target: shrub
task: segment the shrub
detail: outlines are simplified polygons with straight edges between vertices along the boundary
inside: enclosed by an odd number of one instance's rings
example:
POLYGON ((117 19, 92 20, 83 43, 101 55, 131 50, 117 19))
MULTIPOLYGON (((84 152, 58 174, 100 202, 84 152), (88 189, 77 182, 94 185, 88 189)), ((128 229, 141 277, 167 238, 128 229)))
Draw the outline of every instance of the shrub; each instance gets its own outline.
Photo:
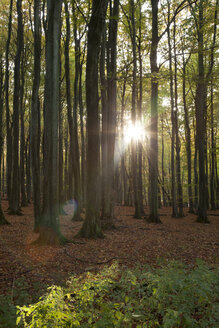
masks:
POLYGON ((219 307, 217 303, 217 296, 219 291, 218 282, 218 270, 212 270, 204 263, 198 262, 194 269, 189 270, 186 266, 177 262, 172 262, 158 269, 147 267, 137 269, 133 271, 129 270, 120 270, 116 263, 97 274, 88 273, 79 277, 73 277, 69 280, 66 288, 53 286, 48 289, 47 294, 40 298, 38 302, 29 306, 18 307, 17 318, 17 324, 28 328, 57 327, 92 327, 96 328, 129 327, 146 328, 160 327, 169 328, 186 327, 193 328, 216 327, 219 314, 219 307))

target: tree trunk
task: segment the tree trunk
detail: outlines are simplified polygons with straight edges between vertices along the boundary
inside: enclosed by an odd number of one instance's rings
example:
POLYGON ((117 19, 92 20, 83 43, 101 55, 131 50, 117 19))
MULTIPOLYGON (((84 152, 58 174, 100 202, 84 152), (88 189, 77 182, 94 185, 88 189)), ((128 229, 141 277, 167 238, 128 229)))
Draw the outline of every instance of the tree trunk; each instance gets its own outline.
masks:
POLYGON ((80 64, 79 83, 79 105, 80 123, 81 143, 81 183, 82 201, 82 205, 84 208, 85 200, 85 183, 86 179, 85 174, 85 144, 84 125, 84 117, 83 119, 84 113, 83 99, 82 86, 82 78, 83 66, 83 62, 82 60, 80 64))
POLYGON ((78 105, 79 101, 78 96, 78 87, 80 68, 80 39, 78 38, 77 23, 77 19, 74 6, 73 4, 73 27, 75 47, 75 71, 74 90, 73 113, 73 129, 74 151, 73 163, 74 185, 74 194, 75 208, 73 218, 74 221, 81 221, 82 219, 80 215, 81 209, 81 188, 80 157, 79 149, 78 134, 78 122, 77 124, 78 105))
POLYGON ((108 0, 93 0, 92 5, 92 12, 88 29, 88 44, 87 55, 86 78, 86 93, 87 115, 87 132, 88 136, 87 155, 87 172, 86 195, 86 215, 85 220, 79 234, 84 237, 101 237, 103 236, 100 225, 100 175, 100 164, 99 129, 100 131, 99 123, 98 102, 99 98, 98 93, 98 72, 99 52, 101 41, 101 36, 105 21, 106 11, 108 0))
POLYGON ((25 106, 25 102, 26 94, 24 98, 25 77, 25 71, 24 66, 25 58, 25 54, 23 54, 21 70, 21 76, 20 97, 20 135, 20 177, 21 197, 21 207, 24 207, 28 205, 27 196, 26 198, 25 181, 25 139, 24 122, 25 106))
POLYGON ((10 124, 10 117, 9 96, 9 50, 11 37, 12 23, 12 18, 13 0, 10 0, 9 18, 8 25, 8 34, 6 46, 5 57, 5 99, 6 115, 6 119, 7 141, 7 155, 6 159, 7 163, 7 174, 6 172, 7 178, 7 196, 9 201, 9 205, 10 207, 11 189, 12 167, 12 136, 11 132, 12 132, 10 124))
MULTIPOLYGON (((171 141, 171 186, 172 202, 171 200, 172 208, 172 217, 177 217, 178 215, 176 201, 176 188, 175 167, 175 147, 176 129, 176 125, 175 127, 176 122, 175 118, 176 114, 174 109, 174 98, 173 83, 173 79, 172 58, 172 53, 171 40, 169 25, 168 27, 167 31, 168 37, 168 42, 169 58, 169 62, 170 82, 170 91, 171 111, 172 132, 171 141)), ((168 26, 170 21, 170 5, 168 2, 168 26)))
POLYGON ((113 5, 111 0, 110 3, 110 17, 111 17, 109 25, 109 38, 107 44, 108 47, 107 52, 108 56, 107 61, 107 101, 105 105, 105 110, 103 111, 104 137, 106 142, 103 143, 105 149, 103 149, 105 157, 103 164, 103 168, 105 183, 102 184, 103 188, 103 198, 101 220, 101 224, 104 229, 114 228, 115 213, 114 212, 115 195, 114 176, 115 173, 114 162, 115 136, 116 132, 116 110, 117 104, 116 100, 117 94, 116 71, 117 57, 117 34, 119 10, 119 0, 114 0, 113 5))
MULTIPOLYGON (((59 150, 58 154, 59 160, 59 213, 61 214, 65 214, 63 207, 65 200, 64 194, 63 167, 63 115, 63 109, 61 97, 60 95, 59 102, 59 124, 58 128, 59 132, 58 143, 59 150)), ((61 96, 62 83, 62 78, 61 80, 62 73, 61 75, 62 69, 61 60, 60 63, 60 73, 59 88, 59 92, 61 96)))
MULTIPOLYGON (((136 123, 137 117, 136 113, 136 109, 137 87, 137 59, 136 46, 137 48, 136 41, 136 36, 135 15, 134 0, 130 0, 131 22, 131 28, 130 32, 131 34, 132 48, 133 60, 132 83, 132 104, 131 115, 133 127, 136 123)), ((139 188, 138 183, 139 171, 139 167, 137 166, 138 160, 138 155, 137 151, 138 149, 137 142, 133 140, 131 140, 131 153, 132 173, 133 187, 134 197, 134 201, 135 211, 134 218, 139 219, 141 218, 141 209, 139 197, 139 188)))
MULTIPOLYGON (((2 126, 3 110, 3 94, 4 96, 3 87, 3 61, 1 57, 0 59, 0 169, 1 167, 2 158, 3 142, 2 126)), ((2 209, 1 198, 2 189, 1 188, 2 187, 1 180, 1 173, 0 175, 0 225, 9 224, 5 217, 2 209)), ((3 169, 4 171, 4 166, 3 169)))
POLYGON ((152 29, 151 50, 150 55, 151 77, 151 115, 150 138, 150 142, 149 165, 149 173, 150 195, 150 212, 149 221, 156 223, 160 223, 158 212, 158 79, 157 75, 159 70, 157 63, 157 49, 159 40, 158 35, 158 0, 151 0, 152 8, 152 29))
POLYGON ((174 43, 174 54, 175 68, 174 73, 175 93, 175 117, 176 137, 176 167, 177 187, 178 208, 178 216, 179 218, 184 217, 183 208, 183 197, 182 190, 181 175, 181 171, 180 150, 180 146, 179 131, 178 110, 178 89, 177 68, 177 64, 176 43, 176 23, 174 19, 174 31, 173 35, 174 43))
POLYGON ((199 4, 198 37, 198 81, 196 93, 196 128, 197 146, 199 158, 199 194, 198 215, 197 222, 208 223, 209 221, 207 217, 206 194, 206 175, 205 148, 206 132, 205 115, 206 93, 206 88, 204 70, 204 56, 203 31, 203 0, 200 0, 199 4))
POLYGON ((59 244, 64 242, 65 240, 60 231, 59 218, 59 206, 58 183, 58 128, 59 106, 59 89, 60 67, 59 60, 60 62, 59 46, 60 48, 61 18, 62 0, 47 0, 47 20, 48 24, 46 34, 46 72, 45 81, 44 126, 44 160, 43 164, 44 170, 43 193, 43 207, 39 230, 40 234, 38 241, 39 244, 59 244))
POLYGON ((161 159, 162 163, 162 190, 163 206, 165 206, 166 208, 167 205, 165 191, 165 178, 164 161, 164 122, 163 115, 162 113, 161 121, 162 137, 161 144, 162 142, 162 161, 161 159))
POLYGON ((31 203, 32 194, 31 193, 31 158, 30 141, 30 132, 29 130, 29 135, 26 141, 25 153, 26 167, 26 175, 27 179, 26 188, 27 199, 29 204, 31 203))
MULTIPOLYGON (((138 51, 139 71, 139 91, 138 112, 138 119, 141 124, 142 124, 142 108, 143 88, 143 71, 142 54, 142 50, 141 46, 142 40, 142 22, 141 1, 139 1, 139 12, 140 17, 139 22, 139 34, 138 51)), ((140 205, 141 211, 141 215, 145 215, 143 203, 143 189, 142 174, 143 154, 143 149, 142 142, 143 141, 139 140, 138 145, 138 164, 137 164, 139 169, 138 172, 138 197, 140 205)))
POLYGON ((186 143, 187 163, 188 183, 188 188, 189 208, 189 212, 192 213, 194 212, 193 206, 193 202, 192 183, 192 175, 191 170, 192 172, 191 157, 191 135, 189 123, 189 118, 187 105, 186 100, 186 68, 187 60, 185 63, 184 53, 183 55, 183 103, 185 119, 185 135, 186 143))
MULTIPOLYGON (((123 189, 122 187, 123 193, 123 204, 127 206, 128 204, 128 185, 127 180, 126 163, 126 154, 127 153, 123 152, 121 158, 121 169, 122 181, 123 189)), ((124 120, 125 102, 126 87, 127 81, 127 77, 128 71, 126 68, 126 74, 125 72, 124 80, 122 88, 121 110, 121 119, 122 135, 124 139, 124 120)))
POLYGON ((12 170, 13 168, 12 177, 12 190, 9 205, 9 210, 10 214, 14 214, 16 215, 20 214, 19 201, 20 197, 19 180, 19 117, 20 95, 20 77, 21 61, 21 57, 23 50, 23 33, 22 10, 22 0, 17 0, 17 15, 18 19, 17 38, 17 48, 14 66, 14 84, 13 107, 13 151, 12 170))
POLYGON ((74 129, 72 113, 71 91, 70 73, 69 60, 69 54, 70 32, 70 28, 69 11, 68 4, 66 0, 65 4, 66 26, 66 30, 65 51, 65 68, 66 88, 67 110, 67 114, 69 129, 69 136, 70 140, 69 151, 69 165, 68 170, 69 174, 68 185, 69 186, 68 191, 68 198, 70 201, 73 197, 73 174, 74 152, 74 136, 73 129, 74 129))
POLYGON ((198 153, 197 146, 197 142, 196 133, 195 135, 195 147, 194 164, 194 186, 195 184, 194 191, 194 206, 196 213, 198 209, 198 179, 197 162, 198 153))
POLYGON ((210 197, 211 209, 214 210, 216 209, 215 198, 215 161, 216 149, 215 144, 214 125, 214 110, 213 91, 213 83, 211 80, 211 100, 210 104, 211 118, 211 167, 210 186, 210 197))
POLYGON ((30 128, 31 136, 31 160, 33 191, 34 217, 34 230, 37 231, 39 227, 41 215, 41 203, 40 199, 41 195, 41 188, 40 157, 40 109, 39 90, 40 84, 41 62, 41 21, 40 16, 41 0, 34 0, 34 75, 32 93, 31 119, 31 124, 30 128))
POLYGON ((64 142, 65 148, 65 158, 64 173, 65 189, 65 200, 68 200, 69 191, 68 188, 69 184, 68 186, 69 179, 68 168, 68 148, 69 150, 68 145, 69 147, 68 138, 68 131, 66 131, 66 134, 64 142))

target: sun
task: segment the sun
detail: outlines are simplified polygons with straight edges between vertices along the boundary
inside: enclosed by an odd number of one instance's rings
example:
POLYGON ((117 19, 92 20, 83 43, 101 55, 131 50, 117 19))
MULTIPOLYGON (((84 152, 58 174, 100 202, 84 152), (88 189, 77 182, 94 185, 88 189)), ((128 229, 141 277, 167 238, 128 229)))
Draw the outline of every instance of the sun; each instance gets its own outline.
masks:
POLYGON ((137 121, 133 124, 130 120, 124 128, 124 139, 126 143, 130 143, 131 141, 135 141, 135 142, 144 140, 145 138, 146 132, 145 134, 145 129, 142 123, 138 121, 137 121))

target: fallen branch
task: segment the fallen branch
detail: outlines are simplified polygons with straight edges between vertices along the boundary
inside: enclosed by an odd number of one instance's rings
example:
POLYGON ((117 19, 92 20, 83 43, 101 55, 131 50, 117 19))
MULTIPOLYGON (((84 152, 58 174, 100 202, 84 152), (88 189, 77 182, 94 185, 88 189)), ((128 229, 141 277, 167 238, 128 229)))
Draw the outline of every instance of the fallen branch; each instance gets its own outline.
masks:
POLYGON ((124 259, 128 259, 127 258, 119 257, 113 257, 105 261, 101 262, 95 262, 87 260, 82 259, 75 256, 70 255, 65 248, 64 251, 69 257, 74 258, 74 259, 79 261, 83 263, 87 263, 97 265, 106 264, 114 260, 124 259))

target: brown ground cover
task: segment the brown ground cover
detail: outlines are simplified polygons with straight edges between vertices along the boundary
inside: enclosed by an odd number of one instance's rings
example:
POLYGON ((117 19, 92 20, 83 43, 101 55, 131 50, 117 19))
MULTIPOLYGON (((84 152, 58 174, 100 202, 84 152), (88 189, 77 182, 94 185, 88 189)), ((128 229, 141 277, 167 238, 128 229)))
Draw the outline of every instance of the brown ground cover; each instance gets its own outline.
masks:
POLYGON ((158 225, 149 223, 144 220, 137 220, 132 217, 134 209, 130 207, 116 206, 117 216, 116 229, 105 232, 105 238, 93 240, 79 238, 75 237, 82 223, 71 221, 71 205, 65 208, 69 215, 61 217, 61 229, 64 236, 71 241, 63 246, 57 247, 32 245, 32 242, 39 236, 33 232, 33 205, 23 208, 23 216, 7 216, 7 202, 3 200, 3 207, 5 214, 11 225, 7 226, 0 226, 0 295, 13 289, 14 280, 24 277, 30 287, 37 282, 41 285, 61 284, 66 280, 70 273, 77 274, 89 270, 98 270, 106 264, 110 264, 113 260, 117 260, 121 265, 132 267, 138 263, 142 264, 146 263, 156 265, 158 260, 163 259, 168 261, 174 259, 193 265, 197 257, 214 266, 218 263, 219 247, 219 211, 209 211, 209 218, 212 224, 200 224, 195 222, 196 216, 189 214, 185 211, 185 217, 181 219, 172 219, 170 207, 160 209, 162 224, 158 225))

